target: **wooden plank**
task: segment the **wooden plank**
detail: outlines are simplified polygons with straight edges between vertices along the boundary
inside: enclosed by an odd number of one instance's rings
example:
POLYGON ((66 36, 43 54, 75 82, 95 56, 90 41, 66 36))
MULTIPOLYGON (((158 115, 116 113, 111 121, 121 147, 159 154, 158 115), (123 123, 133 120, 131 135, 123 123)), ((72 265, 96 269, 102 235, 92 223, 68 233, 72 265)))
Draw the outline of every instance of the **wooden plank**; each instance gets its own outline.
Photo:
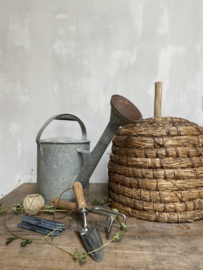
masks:
MULTIPOLYGON (((185 269, 203 269, 203 229, 202 231, 203 220, 197 221, 193 223, 177 224, 158 223, 140 220, 128 217, 127 222, 128 228, 121 241, 112 243, 106 246, 104 250, 104 260, 99 264, 89 257, 83 264, 73 260, 72 257, 56 248, 41 241, 37 241, 23 248, 20 245, 20 239, 14 241, 8 246, 5 245, 6 238, 11 235, 6 229, 3 222, 3 217, 0 217, 0 269, 10 270, 29 269, 38 269, 43 270, 54 269, 58 270, 67 269, 116 269, 176 269, 180 270, 185 269)), ((53 243, 73 254, 76 247, 81 252, 86 252, 77 229, 77 225, 82 223, 80 216, 73 214, 73 223, 66 224, 66 230, 58 237, 54 237, 53 243)), ((36 193, 36 184, 24 184, 13 191, 2 199, 3 206, 7 207, 13 203, 21 203, 26 195, 32 193, 36 193)), ((19 235, 31 238, 42 238, 42 235, 16 227, 17 223, 21 221, 21 216, 10 211, 6 218, 9 228, 14 232, 19 235)), ((108 241, 106 234, 106 218, 101 216, 89 213, 88 218, 88 222, 89 226, 97 220, 99 229, 104 243, 108 241)), ((101 199, 107 195, 107 184, 90 184, 90 200, 89 205, 96 195, 101 199)), ((117 222, 112 229, 112 236, 119 230, 117 222)), ((51 220, 53 217, 47 214, 41 216, 51 220)))

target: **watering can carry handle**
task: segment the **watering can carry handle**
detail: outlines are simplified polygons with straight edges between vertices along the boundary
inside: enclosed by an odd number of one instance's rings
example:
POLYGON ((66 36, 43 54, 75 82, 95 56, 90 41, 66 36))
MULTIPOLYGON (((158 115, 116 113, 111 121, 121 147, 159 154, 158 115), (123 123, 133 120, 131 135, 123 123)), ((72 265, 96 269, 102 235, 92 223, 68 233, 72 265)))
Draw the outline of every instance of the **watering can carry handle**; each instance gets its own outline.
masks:
POLYGON ((69 114, 58 114, 54 116, 47 120, 39 131, 36 138, 36 143, 39 144, 40 144, 40 138, 42 133, 47 126, 54 120, 64 120, 77 121, 80 125, 82 132, 82 139, 85 140, 86 140, 86 129, 84 123, 77 117, 73 115, 69 114))

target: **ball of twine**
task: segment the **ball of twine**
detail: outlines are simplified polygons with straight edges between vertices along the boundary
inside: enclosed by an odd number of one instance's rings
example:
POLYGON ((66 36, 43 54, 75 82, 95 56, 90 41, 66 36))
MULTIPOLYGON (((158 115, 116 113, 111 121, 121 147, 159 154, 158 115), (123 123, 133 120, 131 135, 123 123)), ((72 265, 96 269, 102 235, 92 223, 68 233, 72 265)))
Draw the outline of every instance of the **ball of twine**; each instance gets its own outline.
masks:
POLYGON ((26 196, 23 202, 23 208, 25 208, 24 210, 26 214, 31 215, 35 215, 37 214, 39 209, 43 206, 44 206, 44 201, 43 197, 39 194, 31 194, 26 196))

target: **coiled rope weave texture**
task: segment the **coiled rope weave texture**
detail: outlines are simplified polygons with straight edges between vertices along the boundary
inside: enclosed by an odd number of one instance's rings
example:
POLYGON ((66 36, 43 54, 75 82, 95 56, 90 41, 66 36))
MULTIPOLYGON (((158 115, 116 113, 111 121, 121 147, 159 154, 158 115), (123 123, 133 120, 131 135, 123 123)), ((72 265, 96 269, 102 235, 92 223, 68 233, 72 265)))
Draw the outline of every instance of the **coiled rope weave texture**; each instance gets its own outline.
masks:
POLYGON ((121 212, 129 216, 153 221, 168 222, 189 222, 203 218, 203 127, 184 119, 169 117, 143 119, 140 123, 125 126, 120 128, 114 137, 113 141, 112 152, 108 166, 109 170, 109 202, 121 212))

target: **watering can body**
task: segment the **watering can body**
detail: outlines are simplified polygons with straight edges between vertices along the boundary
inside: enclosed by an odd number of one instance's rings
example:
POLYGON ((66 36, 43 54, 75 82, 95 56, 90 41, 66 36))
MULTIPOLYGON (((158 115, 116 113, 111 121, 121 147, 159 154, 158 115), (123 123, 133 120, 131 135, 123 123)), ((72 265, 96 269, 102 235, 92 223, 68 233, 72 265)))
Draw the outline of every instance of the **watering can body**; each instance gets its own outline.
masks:
MULTIPOLYGON (((88 200, 89 196, 89 180, 94 170, 119 127, 127 124, 139 122, 142 118, 142 115, 135 105, 125 98, 118 95, 113 95, 110 102, 111 108, 110 120, 98 142, 91 153, 89 151, 89 146, 90 142, 86 140, 86 128, 80 119, 72 115, 67 114, 54 116, 47 121, 42 127, 38 133, 36 140, 38 146, 37 163, 37 187, 38 193, 42 195, 46 203, 49 203, 52 198, 58 198, 61 193, 65 190, 72 187, 74 182, 79 181, 82 185, 87 194, 84 199, 88 200), (48 124, 54 119, 59 120, 65 120, 78 121, 82 130, 82 140, 78 140, 66 138, 59 138, 44 140, 40 140, 41 134, 48 124)), ((72 190, 65 193, 62 198, 64 200, 75 202, 75 197, 72 190)))
MULTIPOLYGON (((38 133, 36 138, 37 146, 37 193, 42 195, 45 201, 45 204, 47 204, 54 198, 58 198, 63 191, 67 189, 72 187, 76 177, 80 171, 83 165, 88 157, 90 146, 90 142, 86 138, 86 129, 84 125, 80 119, 72 115, 66 114, 52 116, 46 123, 45 123, 38 133), (63 120, 78 121, 81 127, 82 131, 82 138, 81 140, 62 137, 40 140, 41 135, 44 130, 49 123, 54 120, 63 120)), ((76 202, 75 197, 73 190, 69 190, 62 195, 62 199, 68 201, 76 202)), ((89 182, 85 189, 87 193, 86 196, 86 200, 88 200, 89 192, 89 182)))

